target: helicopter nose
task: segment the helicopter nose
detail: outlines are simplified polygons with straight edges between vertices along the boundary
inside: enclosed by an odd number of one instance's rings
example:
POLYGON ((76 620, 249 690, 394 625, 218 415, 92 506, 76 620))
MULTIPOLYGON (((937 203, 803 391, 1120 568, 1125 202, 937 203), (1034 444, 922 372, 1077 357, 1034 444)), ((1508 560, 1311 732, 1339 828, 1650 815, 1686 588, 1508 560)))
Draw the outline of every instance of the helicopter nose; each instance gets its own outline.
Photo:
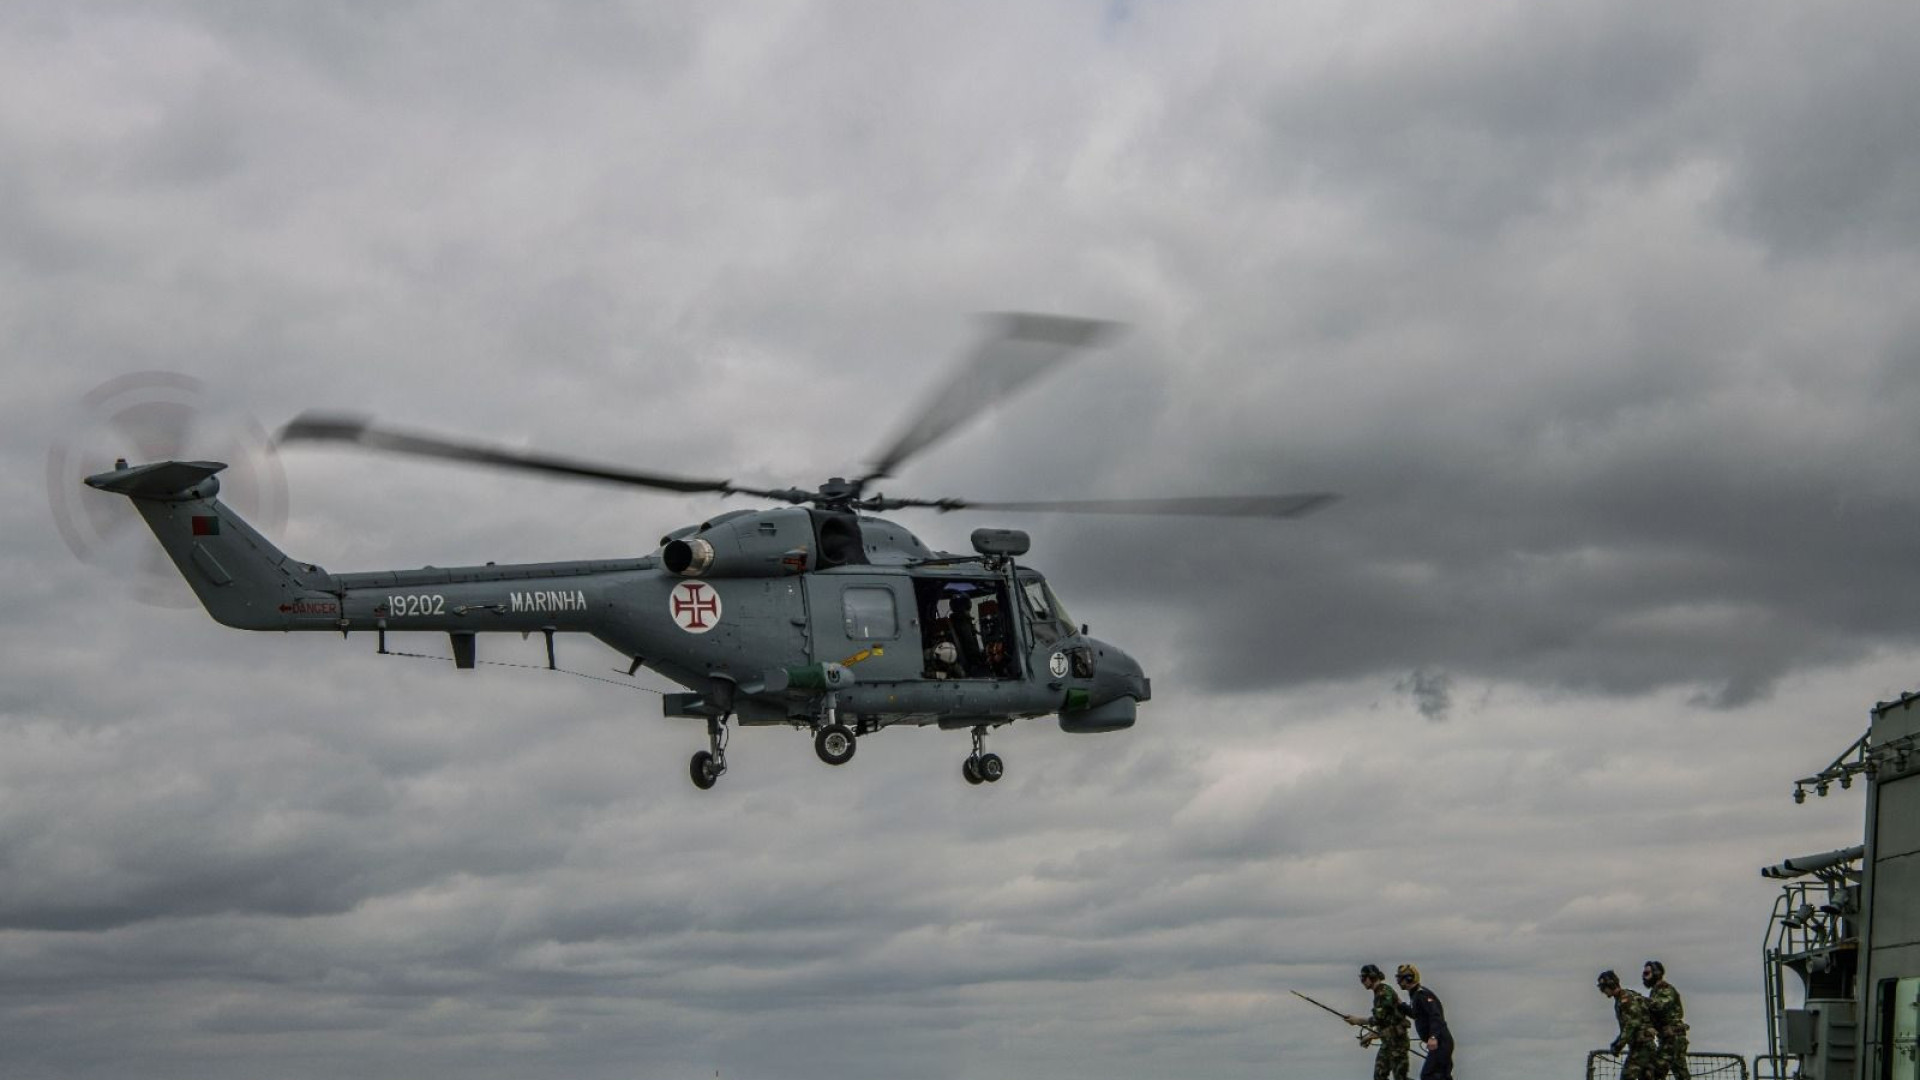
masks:
POLYGON ((1137 662, 1123 651, 1089 638, 1084 643, 1095 651, 1097 658, 1094 673, 1083 702, 1075 704, 1070 698, 1069 705, 1060 712, 1061 729, 1071 733, 1092 733, 1116 731, 1132 727, 1136 719, 1138 704, 1151 698, 1150 683, 1137 662))
POLYGON ((1123 651, 1105 643, 1095 643, 1099 657, 1089 698, 1096 706, 1128 698, 1137 703, 1151 700, 1150 681, 1137 661, 1123 651))

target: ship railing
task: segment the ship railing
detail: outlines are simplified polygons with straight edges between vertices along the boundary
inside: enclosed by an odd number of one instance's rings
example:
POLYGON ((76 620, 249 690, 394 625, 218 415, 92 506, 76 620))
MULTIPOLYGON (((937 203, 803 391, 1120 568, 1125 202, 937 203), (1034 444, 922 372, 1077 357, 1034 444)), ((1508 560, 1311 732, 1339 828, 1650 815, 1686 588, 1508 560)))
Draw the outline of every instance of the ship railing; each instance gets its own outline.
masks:
MULTIPOLYGON (((1707 1053, 1690 1053, 1686 1056, 1689 1072, 1697 1080, 1753 1080, 1746 1059, 1737 1054, 1707 1053)), ((1586 1080, 1620 1080, 1626 1059, 1624 1055, 1613 1055, 1610 1050, 1592 1050, 1587 1057, 1586 1080)), ((1786 1080, 1776 1076, 1773 1080, 1786 1080)))

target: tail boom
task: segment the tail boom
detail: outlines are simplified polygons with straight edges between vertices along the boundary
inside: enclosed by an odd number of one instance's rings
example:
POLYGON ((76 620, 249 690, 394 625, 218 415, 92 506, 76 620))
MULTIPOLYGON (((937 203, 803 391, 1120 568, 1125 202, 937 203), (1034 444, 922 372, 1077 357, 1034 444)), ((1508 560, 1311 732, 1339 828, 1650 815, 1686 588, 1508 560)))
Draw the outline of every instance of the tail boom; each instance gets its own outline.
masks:
POLYGON ((85 478, 90 487, 128 496, 211 616, 223 625, 248 630, 385 630, 444 631, 459 637, 478 632, 593 632, 599 629, 619 584, 636 572, 656 569, 652 558, 331 574, 315 565, 288 557, 218 498, 220 463, 169 461, 117 469, 85 478))

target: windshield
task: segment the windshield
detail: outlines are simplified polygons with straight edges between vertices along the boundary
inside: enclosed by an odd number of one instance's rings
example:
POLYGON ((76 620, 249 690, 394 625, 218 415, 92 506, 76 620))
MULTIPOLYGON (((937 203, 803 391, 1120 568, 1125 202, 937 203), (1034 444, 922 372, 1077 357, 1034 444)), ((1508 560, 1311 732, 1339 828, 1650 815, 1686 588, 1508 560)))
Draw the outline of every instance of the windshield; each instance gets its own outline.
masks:
POLYGON ((1035 641, 1040 644, 1050 644, 1073 633, 1073 622, 1043 579, 1023 575, 1020 582, 1024 599, 1031 617, 1031 625, 1035 641))

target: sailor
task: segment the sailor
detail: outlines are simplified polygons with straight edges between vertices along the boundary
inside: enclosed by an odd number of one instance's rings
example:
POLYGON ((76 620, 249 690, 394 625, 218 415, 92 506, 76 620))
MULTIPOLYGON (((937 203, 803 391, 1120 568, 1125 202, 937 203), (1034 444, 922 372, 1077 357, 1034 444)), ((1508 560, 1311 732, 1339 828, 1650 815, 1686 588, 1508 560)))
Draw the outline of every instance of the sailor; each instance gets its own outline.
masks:
POLYGON ((1649 1021, 1657 1037, 1658 1044, 1652 1077, 1661 1080, 1670 1075, 1677 1080, 1691 1080, 1687 1059, 1688 1043, 1683 1003, 1679 994, 1666 980, 1664 965, 1658 960, 1648 960, 1643 967, 1642 980, 1647 990, 1649 1021))
POLYGON ((1363 966, 1360 972, 1360 982, 1373 994, 1373 1008, 1368 1018, 1349 1015, 1343 1017, 1351 1024, 1372 1029, 1361 1038, 1363 1047, 1376 1039, 1380 1042, 1374 1066, 1374 1080, 1408 1080, 1409 1068, 1408 1063, 1409 1043, 1407 1025, 1398 996, 1387 983, 1383 971, 1376 965, 1370 963, 1363 966))
POLYGON ((924 676, 933 679, 957 679, 963 676, 958 648, 943 629, 937 632, 936 639, 925 652, 924 676))
POLYGON ((1610 1052, 1617 1055, 1624 1051, 1627 1055, 1621 1070, 1621 1080, 1653 1080, 1658 1075, 1655 1071, 1655 1036, 1649 1020, 1646 999, 1621 986, 1618 976, 1611 970, 1604 970, 1597 978, 1596 985, 1602 994, 1613 999, 1619 1034, 1611 1045, 1610 1052))
POLYGON ((1401 1006, 1403 1013, 1412 1018, 1416 1033, 1426 1049, 1427 1057, 1421 1071, 1421 1080, 1452 1080, 1454 1043, 1440 999, 1421 983, 1418 968, 1411 964, 1402 964, 1397 968, 1396 981, 1408 995, 1408 1002, 1401 1006))

